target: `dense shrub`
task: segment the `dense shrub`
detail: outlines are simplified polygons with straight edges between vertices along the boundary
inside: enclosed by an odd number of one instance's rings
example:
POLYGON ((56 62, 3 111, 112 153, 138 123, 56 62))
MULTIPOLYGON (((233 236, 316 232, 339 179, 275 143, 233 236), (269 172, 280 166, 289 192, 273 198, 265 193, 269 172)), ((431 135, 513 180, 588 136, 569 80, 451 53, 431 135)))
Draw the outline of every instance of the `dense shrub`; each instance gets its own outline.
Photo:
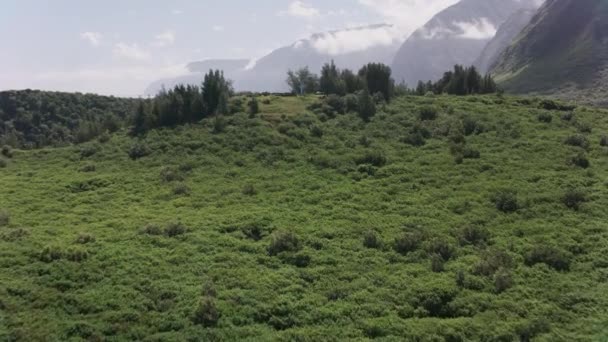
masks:
POLYGON ((185 234, 187 231, 187 227, 180 222, 176 222, 174 223, 170 223, 166 226, 164 230, 164 234, 168 237, 174 237, 185 234))
POLYGON ((365 164, 369 164, 374 166, 376 167, 380 167, 384 166, 387 162, 387 159, 385 155, 380 151, 368 151, 363 155, 355 159, 355 163, 359 165, 365 164))
POLYGON ((480 152, 477 150, 473 148, 469 147, 465 147, 462 152, 462 154, 463 158, 468 159, 479 159, 481 156, 480 152))
POLYGON ((581 133, 591 133, 593 129, 593 127, 589 122, 577 121, 576 125, 578 129, 581 133))
POLYGON ((213 299, 209 297, 206 297, 202 299, 194 313, 193 322, 204 327, 212 327, 216 326, 220 319, 221 315, 213 299))
POLYGON ((358 99, 356 95, 352 94, 349 94, 344 97, 344 107, 346 112, 355 112, 358 110, 359 106, 358 99))
POLYGON ((583 168, 587 169, 590 165, 590 163, 584 153, 580 153, 575 156, 574 156, 570 159, 570 163, 573 165, 583 168))
POLYGON ((527 253, 525 257, 525 261, 526 265, 531 266, 541 263, 543 263, 556 270, 561 271, 568 271, 571 263, 570 258, 571 258, 570 254, 558 248, 552 246, 542 245, 536 245, 531 251, 527 253))
POLYGON ((337 113, 342 114, 345 112, 345 104, 344 99, 340 96, 335 94, 331 94, 326 97, 325 102, 331 109, 337 113))
POLYGON ((571 209, 577 210, 581 207, 579 206, 588 200, 585 192, 579 189, 570 189, 563 195, 562 199, 562 203, 567 207, 571 209))
POLYGON ((487 244, 490 237, 490 232, 486 229, 481 227, 469 225, 461 229, 458 235, 461 245, 479 245, 481 246, 487 244))
POLYGON ((5 159, 1 158, 0 159, 0 168, 6 168, 8 166, 8 162, 5 159))
POLYGON ((578 134, 577 135, 573 135, 568 137, 565 141, 565 144, 572 146, 584 148, 582 149, 588 149, 590 145, 589 141, 585 136, 578 134))
POLYGON ((129 157, 133 160, 136 160, 144 157, 149 155, 151 152, 149 148, 145 143, 137 142, 136 141, 130 148, 128 152, 129 157))
POLYGON ((395 239, 394 243, 394 247, 395 251, 403 255, 407 255, 409 253, 416 251, 420 246, 423 241, 423 238, 421 234, 417 232, 408 232, 395 239))
POLYGON ((4 145, 1 150, 1 154, 6 157, 8 158, 12 158, 13 156, 13 151, 11 147, 7 145, 4 145))
POLYGON ((444 271, 445 267, 445 259, 439 255, 437 254, 432 254, 431 257, 431 270, 436 273, 439 273, 444 271))
POLYGON ((496 293, 501 293, 507 290, 512 287, 514 283, 512 275, 510 271, 501 267, 494 275, 493 281, 494 283, 494 288, 496 293))
POLYGON ((185 196, 190 195, 191 191, 190 187, 187 185, 183 183, 179 183, 175 185, 172 190, 173 194, 179 196, 185 196))
POLYGON ((312 125, 310 128, 310 132, 313 137, 321 138, 323 136, 324 132, 322 128, 320 126, 316 125, 312 125))
POLYGON ((90 234, 86 233, 82 233, 78 235, 75 242, 79 244, 85 244, 94 243, 96 240, 94 236, 90 234))
POLYGON ((494 203, 496 208, 501 211, 505 213, 509 213, 517 211, 519 208, 519 206, 516 192, 512 190, 502 190, 497 193, 491 198, 494 203))
POLYGON ((481 259, 474 267, 473 272, 478 275, 492 276, 500 269, 508 269, 512 268, 513 264, 513 260, 511 256, 506 252, 501 250, 495 249, 490 249, 492 250, 486 251, 482 254, 481 259))
POLYGON ((164 233, 163 230, 159 225, 153 224, 147 224, 141 231, 142 234, 151 235, 156 235, 156 236, 165 234, 164 233))
POLYGON ((66 253, 65 255, 67 260, 74 262, 80 262, 84 261, 89 258, 89 254, 86 250, 78 249, 69 249, 66 253))
POLYGON ((537 116, 538 121, 545 123, 551 123, 553 119, 553 116, 549 113, 542 113, 537 116))
POLYGON ((418 116, 421 121, 428 121, 435 120, 438 116, 438 112, 437 108, 430 106, 425 106, 421 108, 420 108, 418 112, 418 116))
POLYGON ((10 222, 10 217, 9 213, 5 210, 0 210, 0 227, 7 226, 10 222))
POLYGON ((280 231, 273 234, 271 237, 270 243, 267 249, 270 256, 274 256, 284 252, 295 252, 301 249, 301 245, 299 239, 295 233, 289 232, 280 231))
POLYGON ((410 145, 416 147, 420 147, 425 145, 426 141, 423 135, 419 132, 411 132, 401 139, 402 142, 410 145))
POLYGON ((363 240, 363 244, 366 248, 375 249, 380 248, 382 244, 380 239, 375 231, 371 230, 368 230, 364 235, 363 240))
POLYGON ((570 112, 572 111, 564 113, 561 116, 561 120, 569 122, 573 120, 575 115, 574 116, 574 112, 570 112))
POLYGON ((485 129, 481 123, 474 119, 469 117, 465 117, 462 121, 463 129, 463 133, 467 136, 469 136, 475 134, 479 134, 484 133, 485 129))
POLYGON ((83 166, 78 170, 81 172, 88 173, 97 171, 96 170, 96 165, 94 164, 87 164, 83 166))
POLYGON ((247 184, 243 187, 242 192, 242 194, 248 196, 255 196, 257 193, 257 191, 255 187, 251 184, 247 184))
POLYGON ((456 249, 452 243, 443 238, 434 238, 428 243, 427 248, 427 252, 433 255, 437 255, 441 257, 444 261, 448 261, 454 257, 456 253, 456 249))
POLYGON ((99 150, 98 146, 94 145, 87 145, 89 146, 85 146, 80 149, 80 155, 82 159, 87 158, 92 156, 96 154, 99 150))
POLYGON ((600 139, 600 146, 607 147, 608 147, 608 135, 602 135, 600 139))
POLYGON ((174 168, 170 167, 163 167, 160 172, 160 177, 163 182, 167 182, 182 181, 184 180, 184 176, 179 171, 174 168))
POLYGON ((370 121, 372 117, 376 114, 376 107, 370 94, 365 90, 359 93, 358 100, 358 112, 359 116, 363 121, 368 122, 370 121))
POLYGON ((547 110, 569 111, 573 111, 577 107, 573 105, 564 105, 552 100, 546 99, 542 100, 539 104, 539 108, 547 110))
POLYGON ((61 248, 54 246, 47 246, 40 252, 39 257, 40 261, 48 263, 58 260, 62 259, 64 256, 64 252, 61 248))
POLYGON ((249 223, 244 225, 239 228, 240 230, 246 237, 255 241, 259 241, 266 237, 271 231, 272 233, 272 228, 269 223, 262 221, 255 222, 249 223))

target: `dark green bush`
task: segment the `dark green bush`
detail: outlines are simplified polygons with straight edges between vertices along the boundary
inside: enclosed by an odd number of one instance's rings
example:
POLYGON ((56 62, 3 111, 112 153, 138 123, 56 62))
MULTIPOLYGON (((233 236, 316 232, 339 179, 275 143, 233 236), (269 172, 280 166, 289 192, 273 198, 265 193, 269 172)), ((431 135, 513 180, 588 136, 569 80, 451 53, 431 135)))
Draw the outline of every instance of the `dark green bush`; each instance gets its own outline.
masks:
POLYGON ((60 248, 56 246, 47 246, 40 252, 39 257, 40 261, 48 263, 58 260, 62 259, 65 255, 64 251, 60 248))
POLYGON ((364 235, 363 240, 363 244, 366 248, 375 249, 381 248, 382 243, 376 232, 372 230, 368 230, 364 235))
POLYGON ((325 102, 333 111, 337 113, 342 114, 345 112, 345 103, 343 98, 338 95, 334 94, 330 94, 332 95, 328 95, 325 99, 325 102))
POLYGON ((1 154, 6 157, 8 158, 12 158, 13 156, 13 151, 11 147, 7 145, 4 145, 1 150, 1 154))
POLYGON ((586 193, 582 190, 578 189, 570 189, 563 195, 562 199, 562 203, 567 207, 571 209, 578 210, 581 204, 585 203, 587 201, 587 197, 586 193))
POLYGON ((310 127, 310 132, 313 137, 321 138, 322 137, 324 133, 323 129, 319 126, 318 125, 314 125, 310 127))
POLYGON ((433 238, 428 244, 426 249, 429 254, 433 255, 437 255, 441 257, 444 261, 448 261, 454 257, 456 253, 456 249, 454 245, 449 241, 444 238, 433 238))
POLYGON ((512 190, 502 190, 495 194, 492 199, 497 209, 505 213, 509 213, 517 211, 519 208, 519 206, 516 192, 512 190))
POLYGON ((575 115, 574 116, 574 112, 570 112, 572 111, 568 112, 567 112, 561 115, 561 120, 569 122, 573 120, 575 115))
POLYGON ((439 273, 444 271, 445 267, 445 261, 443 257, 437 254, 433 254, 431 257, 431 270, 436 273, 439 273))
POLYGON ((387 162, 387 159, 385 155, 380 151, 368 151, 363 155, 355 159, 355 163, 358 165, 367 164, 372 165, 376 167, 380 167, 384 166, 387 162))
POLYGON ((590 163, 584 153, 580 153, 571 158, 570 161, 571 164, 585 169, 589 167, 590 163))
POLYGON ((163 182, 167 182, 182 181, 184 180, 184 176, 179 171, 172 167, 163 167, 160 172, 160 177, 163 182))
POLYGON ((8 166, 8 162, 5 159, 1 158, 0 159, 0 168, 6 168, 8 166))
POLYGON ((512 275, 510 271, 501 267, 494 275, 494 280, 493 278, 495 293, 501 293, 507 290, 512 287, 514 283, 512 275))
POLYGON ((430 121, 435 120, 438 116, 438 109, 434 107, 430 106, 425 106, 421 108, 420 107, 418 114, 419 119, 422 121, 430 121))
POLYGON ((461 229, 458 235, 461 245, 477 245, 482 246, 488 243, 490 236, 490 232, 486 229, 481 227, 469 225, 461 229))
POLYGON ((242 194, 248 196, 253 196, 257 195, 257 191, 255 187, 251 184, 247 184, 243 187, 242 192, 242 194))
POLYGON ((465 117, 462 121, 463 129, 463 133, 467 136, 469 136, 475 134, 479 134, 484 133, 485 129, 481 123, 480 123, 475 119, 469 117, 465 117))
POLYGON ((90 234, 86 233, 80 233, 76 239, 76 243, 81 244, 85 244, 94 243, 96 240, 94 236, 90 234))
POLYGON ((88 173, 97 171, 96 170, 96 165, 94 164, 86 164, 80 168, 80 172, 88 173))
POLYGON ((156 236, 165 234, 164 233, 163 230, 159 225, 153 224, 148 224, 142 229, 141 233, 143 234, 150 235, 156 235, 156 236))
POLYGON ((553 119, 553 116, 549 113, 542 113, 537 116, 538 121, 545 123, 551 123, 553 119))
POLYGON ((246 237, 255 241, 259 241, 270 234, 273 230, 269 223, 261 221, 255 222, 249 223, 244 225, 239 228, 240 230, 246 237))
POLYGON ((525 261, 526 265, 531 266, 541 263, 543 263, 556 270, 561 271, 568 271, 570 268, 570 263, 571 255, 567 252, 560 249, 552 246, 542 245, 536 245, 531 251, 527 253, 525 257, 525 261))
POLYGON ((593 129, 593 126, 588 122, 577 121, 576 125, 578 130, 582 133, 591 133, 593 129))
POLYGON ((221 315, 213 299, 209 297, 204 297, 201 301, 195 312, 194 311, 193 322, 196 324, 201 325, 204 327, 213 327, 217 325, 221 317, 221 315))
POLYGON ((542 100, 539 104, 539 108, 547 110, 569 111, 573 111, 577 107, 573 105, 564 105, 555 101, 547 99, 544 100, 542 100))
POLYGON ((565 144, 571 146, 580 147, 584 149, 588 149, 590 145, 590 143, 588 139, 584 136, 579 134, 575 135, 573 135, 568 137, 565 141, 565 144))
POLYGON ((495 249, 490 249, 492 250, 486 251, 482 254, 481 259, 473 268, 474 274, 488 276, 492 276, 500 269, 509 269, 513 267, 513 260, 511 256, 506 252, 501 250, 495 249))
POLYGON ((9 213, 5 210, 0 210, 0 227, 7 226, 10 222, 10 217, 9 213))
POLYGON ((190 195, 191 191, 190 187, 187 185, 183 183, 179 183, 175 185, 172 190, 173 194, 179 196, 186 196, 190 195))
POLYGON ((301 245, 299 239, 295 233, 289 232, 279 231, 281 232, 275 232, 271 237, 270 243, 267 249, 270 256, 275 256, 281 253, 286 252, 296 252, 301 249, 301 245))
POLYGON ((81 158, 87 158, 92 156, 96 154, 99 150, 98 146, 94 145, 89 145, 81 148, 79 153, 80 153, 81 158))
POLYGON ((358 109, 359 105, 357 96, 353 94, 349 94, 344 97, 344 101, 345 111, 349 113, 352 112, 356 112, 358 109))
POLYGON ((187 231, 187 227, 180 222, 176 222, 174 223, 170 223, 166 226, 164 230, 164 234, 168 237, 174 237, 185 234, 187 231))
POLYGON ((423 238, 421 234, 417 232, 406 232, 402 236, 395 239, 394 246, 395 251, 403 255, 407 255, 409 253, 416 251, 420 246, 423 241, 423 238))
POLYGON ((86 250, 78 249, 71 249, 67 251, 65 255, 67 260, 74 262, 81 262, 86 260, 89 256, 88 252, 86 250))
POLYGON ((600 146, 607 147, 608 147, 608 135, 602 135, 602 137, 600 139, 600 146))
POLYGON ((132 160, 136 160, 144 157, 149 155, 151 152, 149 148, 145 143, 137 142, 130 147, 128 154, 129 156, 132 160))
POLYGON ((411 132, 403 138, 401 140, 402 142, 410 145, 416 147, 420 147, 425 145, 426 141, 423 135, 419 132, 411 132))
POLYGON ((473 148, 469 147, 465 147, 462 152, 462 154, 463 158, 468 159, 479 159, 481 156, 480 152, 477 150, 473 148))

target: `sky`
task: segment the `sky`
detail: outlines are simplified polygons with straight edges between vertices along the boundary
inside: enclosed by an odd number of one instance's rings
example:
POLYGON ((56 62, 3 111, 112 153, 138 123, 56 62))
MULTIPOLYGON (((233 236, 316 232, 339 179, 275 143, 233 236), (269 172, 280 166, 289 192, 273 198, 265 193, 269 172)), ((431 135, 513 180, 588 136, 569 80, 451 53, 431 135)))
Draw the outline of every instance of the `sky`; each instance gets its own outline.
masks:
MULTIPOLYGON (((314 33, 353 27, 383 23, 392 24, 396 28, 392 32, 403 39, 441 10, 459 0, 253 0, 177 0, 171 1, 149 0, 3 0, 0 12, 0 40, 3 46, 0 50, 0 90, 15 89, 34 89, 87 92, 120 96, 140 96, 151 82, 159 79, 179 76, 186 73, 185 65, 190 62, 216 58, 234 58, 257 59, 279 47, 291 44, 314 33)), ((362 34, 358 41, 350 40, 341 44, 365 45, 366 36, 362 34)))

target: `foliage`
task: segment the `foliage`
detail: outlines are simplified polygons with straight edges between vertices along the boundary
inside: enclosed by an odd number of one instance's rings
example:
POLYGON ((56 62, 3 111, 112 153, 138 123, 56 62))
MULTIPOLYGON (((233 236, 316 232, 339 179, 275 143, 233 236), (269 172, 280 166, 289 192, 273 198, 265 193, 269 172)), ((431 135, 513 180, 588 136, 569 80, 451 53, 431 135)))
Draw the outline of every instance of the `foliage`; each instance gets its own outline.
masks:
POLYGON ((369 94, 374 94, 378 93, 382 94, 386 102, 390 102, 394 92, 394 81, 391 77, 392 72, 389 66, 379 63, 369 63, 361 68, 358 73, 359 76, 363 81, 369 94))
POLYGON ((309 71, 308 67, 304 67, 295 71, 289 70, 288 73, 287 81, 286 81, 290 88, 292 93, 298 95, 302 95, 315 93, 317 90, 319 81, 318 76, 314 74, 309 71))
POLYGON ((359 116, 362 120, 366 122, 370 121, 372 117, 376 114, 376 107, 374 102, 370 94, 366 89, 360 92, 358 99, 358 112, 359 116))
POLYGON ((515 191, 506 189, 507 190, 502 190, 496 193, 493 197, 493 201, 497 209, 505 213, 509 213, 517 211, 519 209, 519 205, 517 197, 517 193, 515 191))

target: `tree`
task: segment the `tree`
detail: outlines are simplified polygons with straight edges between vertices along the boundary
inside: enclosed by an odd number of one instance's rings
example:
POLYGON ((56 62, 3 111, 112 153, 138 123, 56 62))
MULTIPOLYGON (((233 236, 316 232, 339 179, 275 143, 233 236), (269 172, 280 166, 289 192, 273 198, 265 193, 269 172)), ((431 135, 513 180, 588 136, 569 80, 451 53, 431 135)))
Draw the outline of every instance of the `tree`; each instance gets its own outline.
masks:
POLYGON ((248 101, 249 113, 251 117, 252 117, 259 113, 259 104, 256 96, 252 96, 249 102, 248 101))
POLYGON ((345 89, 345 85, 340 77, 340 73, 332 59, 331 63, 327 63, 322 67, 320 80, 319 81, 319 89, 322 93, 327 94, 333 94, 344 95, 345 89))
POLYGON ((359 75, 367 87, 369 93, 373 94, 381 92, 388 103, 392 97, 394 88, 394 81, 391 77, 392 70, 386 65, 379 63, 369 63, 359 71, 359 75))
POLYGON ((344 86, 344 91, 348 94, 354 94, 359 91, 363 89, 363 83, 360 77, 352 72, 351 70, 347 69, 343 69, 340 74, 341 81, 344 86))
POLYGON ((148 130, 148 117, 143 100, 140 100, 133 121, 132 135, 140 135, 144 133, 148 130))
POLYGON ((287 82, 290 87, 293 94, 299 95, 310 94, 316 92, 318 88, 318 76, 314 74, 309 71, 308 67, 304 67, 299 69, 295 71, 289 70, 288 73, 287 82))
POLYGON ((359 115, 365 122, 369 122, 370 119, 375 115, 376 111, 376 107, 372 98, 368 90, 364 89, 365 90, 361 91, 358 97, 359 110, 358 111, 359 115))
POLYGON ((205 75, 202 87, 202 100, 208 115, 216 115, 220 110, 223 114, 227 112, 227 99, 232 95, 233 91, 231 83, 225 79, 222 71, 216 70, 210 70, 208 74, 205 75), (225 108, 220 108, 220 105, 225 105, 225 108))

